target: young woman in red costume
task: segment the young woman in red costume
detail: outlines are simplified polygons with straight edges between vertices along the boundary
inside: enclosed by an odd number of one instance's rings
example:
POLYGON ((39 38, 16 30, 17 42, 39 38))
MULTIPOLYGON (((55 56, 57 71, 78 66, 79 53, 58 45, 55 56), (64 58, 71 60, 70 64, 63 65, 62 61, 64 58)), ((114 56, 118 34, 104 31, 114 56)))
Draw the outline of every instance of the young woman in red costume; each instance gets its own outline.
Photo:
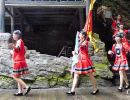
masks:
POLYGON ((122 25, 119 25, 119 29, 116 31, 115 30, 114 36, 117 34, 119 34, 123 36, 122 38, 122 42, 125 46, 126 45, 130 46, 130 45, 127 38, 127 34, 130 33, 130 30, 126 30, 124 29, 124 25, 120 24, 122 25))
MULTIPOLYGON (((93 74, 94 71, 95 73, 95 67, 94 69, 93 64, 91 60, 90 59, 88 52, 88 41, 86 39, 86 32, 81 31, 79 35, 79 48, 77 56, 78 54, 78 61, 76 65, 75 64, 75 68, 73 82, 72 86, 71 91, 70 91, 65 94, 71 95, 75 95, 75 90, 78 80, 80 74, 85 75, 87 74, 90 78, 91 81, 93 85, 93 92, 91 94, 95 95, 96 94, 100 91, 97 89, 97 85, 96 80, 93 74)), ((77 52, 73 51, 73 55, 77 52)))
POLYGON ((112 26, 113 32, 117 31, 120 25, 123 24, 121 15, 118 15, 116 21, 115 19, 112 23, 112 26))
POLYGON ((127 52, 129 52, 130 51, 130 47, 128 45, 124 44, 122 44, 122 38, 123 36, 119 34, 117 34, 116 33, 115 38, 116 43, 113 45, 112 50, 108 51, 108 54, 113 55, 113 54, 117 57, 115 59, 114 66, 111 68, 115 71, 119 71, 120 79, 120 85, 118 89, 121 93, 123 89, 123 82, 125 81, 126 86, 125 89, 126 89, 130 88, 130 86, 127 78, 126 71, 129 70, 127 58, 126 56, 127 52))
POLYGON ((16 80, 18 87, 18 92, 15 94, 13 95, 17 96, 21 96, 26 95, 30 92, 31 88, 31 87, 28 86, 21 78, 21 76, 26 75, 24 74, 29 74, 29 72, 27 64, 24 55, 25 57, 25 52, 26 52, 24 47, 24 43, 22 39, 21 38, 21 32, 18 30, 17 30, 13 32, 13 36, 12 36, 15 41, 15 45, 14 43, 9 44, 10 47, 14 49, 11 51, 11 53, 13 61, 13 72, 12 77, 16 80), (23 94, 23 89, 26 88, 25 94, 23 94))

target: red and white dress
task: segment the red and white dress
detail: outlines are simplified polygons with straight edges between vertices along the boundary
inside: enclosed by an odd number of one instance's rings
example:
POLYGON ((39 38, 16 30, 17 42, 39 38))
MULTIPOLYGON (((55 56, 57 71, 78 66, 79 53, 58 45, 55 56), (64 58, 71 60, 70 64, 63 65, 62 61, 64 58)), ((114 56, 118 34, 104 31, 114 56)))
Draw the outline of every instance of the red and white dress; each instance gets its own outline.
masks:
POLYGON ((14 49, 13 50, 12 59, 13 57, 13 76, 20 77, 21 76, 29 73, 28 67, 25 59, 25 52, 26 52, 24 47, 24 43, 22 39, 19 39, 16 43, 16 45, 14 49))
POLYGON ((114 44, 112 48, 112 50, 116 57, 115 59, 114 66, 111 68, 116 71, 123 70, 128 70, 129 69, 128 64, 128 63, 127 59, 126 54, 130 49, 129 47, 126 46, 128 45, 124 45, 122 44, 121 46, 117 46, 117 44, 114 44))
POLYGON ((86 42, 86 45, 80 45, 79 50, 78 62, 75 67, 75 73, 80 74, 86 74, 90 73, 95 72, 95 67, 94 69, 93 64, 91 60, 90 59, 88 52, 88 42, 86 42))

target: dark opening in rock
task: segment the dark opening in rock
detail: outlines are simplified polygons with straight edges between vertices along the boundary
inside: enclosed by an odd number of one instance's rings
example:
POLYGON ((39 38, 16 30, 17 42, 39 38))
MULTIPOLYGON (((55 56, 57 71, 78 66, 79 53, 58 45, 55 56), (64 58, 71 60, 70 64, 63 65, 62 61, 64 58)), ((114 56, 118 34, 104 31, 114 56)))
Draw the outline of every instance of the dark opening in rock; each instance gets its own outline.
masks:
MULTIPOLYGON (((83 8, 16 8, 22 13, 28 24, 24 23, 23 25, 25 26, 21 26, 20 17, 16 9, 16 12, 14 8, 14 12, 16 13, 15 20, 16 24, 15 25, 15 29, 22 29, 24 38, 25 44, 28 48, 28 49, 32 49, 36 50, 41 53, 46 54, 48 54, 58 56, 58 55, 63 47, 64 46, 74 47, 75 40, 75 36, 76 32, 82 29, 85 21, 85 9, 83 8)), ((10 27, 7 27, 8 31, 9 30, 8 28, 10 27)))

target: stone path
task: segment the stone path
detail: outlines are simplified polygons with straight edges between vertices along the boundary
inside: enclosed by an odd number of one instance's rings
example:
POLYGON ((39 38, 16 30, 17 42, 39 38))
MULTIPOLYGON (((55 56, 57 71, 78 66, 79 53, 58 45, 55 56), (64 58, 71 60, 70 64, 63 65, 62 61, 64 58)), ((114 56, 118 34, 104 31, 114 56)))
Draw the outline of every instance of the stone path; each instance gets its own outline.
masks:
POLYGON ((15 93, 16 90, 11 90, 1 89, 0 92, 0 100, 130 100, 130 94, 128 95, 125 93, 127 92, 119 93, 115 87, 100 87, 100 93, 98 95, 94 96, 90 94, 91 88, 82 88, 76 89, 76 95, 74 96, 68 96, 64 93, 70 90, 65 88, 53 89, 35 89, 31 91, 29 95, 25 97, 26 96, 20 97, 15 97, 11 94, 15 93))

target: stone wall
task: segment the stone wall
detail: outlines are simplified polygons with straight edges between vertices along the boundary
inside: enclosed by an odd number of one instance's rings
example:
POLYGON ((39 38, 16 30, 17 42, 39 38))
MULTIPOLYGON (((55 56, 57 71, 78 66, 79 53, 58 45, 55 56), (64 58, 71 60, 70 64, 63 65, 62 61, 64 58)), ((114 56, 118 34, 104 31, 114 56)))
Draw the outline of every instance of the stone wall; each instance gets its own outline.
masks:
MULTIPOLYGON (((70 87, 72 83, 71 77, 69 72, 66 71, 67 68, 70 68, 72 60, 70 59, 72 58, 63 57, 59 57, 43 54, 41 54, 35 50, 27 50, 27 54, 26 52, 27 58, 27 63, 29 67, 30 73, 30 74, 25 77, 23 77, 24 80, 34 88, 43 88, 62 87, 70 87)), ((10 36, 10 34, 8 33, 1 33, 0 36, 0 88, 16 88, 16 84, 14 80, 10 77, 10 75, 12 72, 12 61, 10 55, 10 49, 8 49, 8 46, 7 41, 10 36)), ((108 78, 112 78, 112 74, 109 70, 108 68, 108 64, 104 50, 104 43, 103 43, 99 41, 98 44, 100 44, 100 50, 99 52, 94 54, 93 49, 93 48, 90 43, 89 49, 90 53, 90 54, 95 66, 97 71, 95 75, 97 77, 98 83, 99 85, 104 86, 108 85, 108 83, 111 84, 109 81, 106 81, 101 78, 103 77, 108 78)), ((91 86, 91 84, 89 80, 88 81, 88 76, 82 76, 82 77, 79 82, 79 86, 91 86)))

